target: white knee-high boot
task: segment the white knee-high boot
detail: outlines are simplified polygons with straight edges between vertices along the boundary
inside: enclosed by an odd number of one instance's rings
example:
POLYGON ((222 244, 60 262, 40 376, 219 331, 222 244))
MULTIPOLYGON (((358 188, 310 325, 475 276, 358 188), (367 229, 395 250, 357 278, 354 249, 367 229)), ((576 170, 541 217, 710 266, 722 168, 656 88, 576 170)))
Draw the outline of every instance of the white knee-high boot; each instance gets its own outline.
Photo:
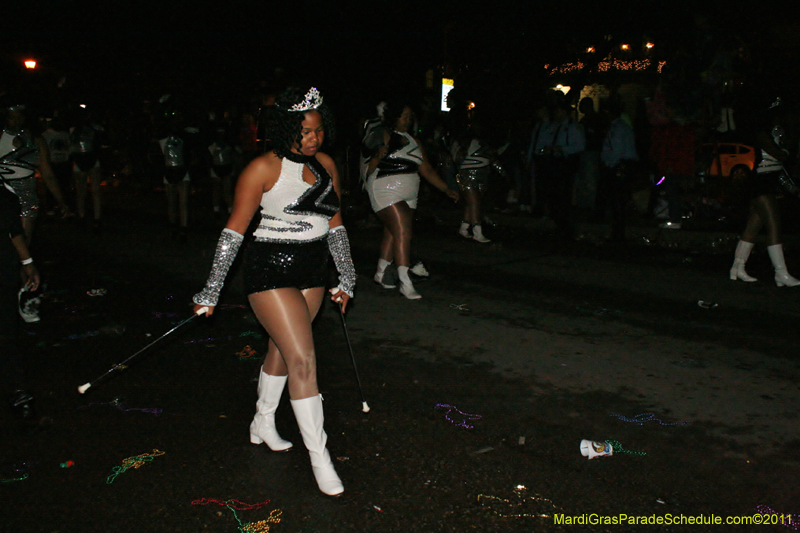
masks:
POLYGON ((376 272, 374 277, 374 281, 379 284, 383 287, 389 289, 396 288, 396 285, 388 283, 384 283, 384 276, 387 268, 392 263, 381 258, 379 258, 377 267, 376 272))
POLYGON ((769 255, 775 270, 775 282, 778 287, 785 286, 791 287, 800 285, 800 281, 789 274, 786 268, 783 251, 782 244, 776 244, 767 247, 769 255))
POLYGON ((415 289, 408 273, 410 268, 406 266, 398 266, 397 269, 400 282, 400 292, 408 299, 413 300, 423 298, 415 289))
POLYGON ((739 280, 747 282, 754 282, 758 279, 748 275, 745 269, 745 264, 749 256, 754 245, 754 243, 740 240, 737 245, 734 262, 730 270, 730 280, 739 280))
POLYGON ((279 404, 288 376, 271 376, 261 370, 258 385, 258 391, 257 412, 250 426, 250 439, 253 444, 260 444, 264 441, 272 451, 287 451, 293 446, 291 442, 282 439, 276 430, 275 421, 275 413, 279 404))
POLYGON ((324 420, 322 402, 322 398, 319 394, 308 398, 290 401, 305 445, 309 452, 313 472, 320 490, 327 495, 333 496, 341 494, 344 490, 342 483, 335 470, 328 451, 326 447, 327 437, 323 427, 324 420))
POLYGON ((473 235, 472 238, 476 241, 482 243, 488 243, 492 241, 485 237, 482 232, 482 224, 475 224, 472 228, 473 235))

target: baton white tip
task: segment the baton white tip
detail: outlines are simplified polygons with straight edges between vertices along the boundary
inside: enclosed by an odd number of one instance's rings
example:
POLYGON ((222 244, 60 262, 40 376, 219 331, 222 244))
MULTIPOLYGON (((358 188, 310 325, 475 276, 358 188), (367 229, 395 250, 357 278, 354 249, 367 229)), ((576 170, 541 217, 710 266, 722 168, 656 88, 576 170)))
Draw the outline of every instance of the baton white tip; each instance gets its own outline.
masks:
POLYGON ((368 413, 370 411, 370 407, 368 405, 366 401, 365 401, 363 402, 362 403, 362 410, 364 413, 368 413))
POLYGON ((86 383, 78 387, 78 391, 80 394, 84 394, 91 386, 91 383, 86 383))
POLYGON ((196 312, 196 315, 200 316, 208 312, 210 308, 206 307, 201 307, 203 308, 199 308, 196 312))

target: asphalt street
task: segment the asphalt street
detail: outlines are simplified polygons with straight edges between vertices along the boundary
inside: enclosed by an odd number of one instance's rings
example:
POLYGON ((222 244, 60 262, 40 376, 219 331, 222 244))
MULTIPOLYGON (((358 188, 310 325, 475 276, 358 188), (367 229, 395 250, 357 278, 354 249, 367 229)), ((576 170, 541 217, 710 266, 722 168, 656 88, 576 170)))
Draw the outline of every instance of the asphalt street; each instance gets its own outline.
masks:
MULTIPOLYGON (((359 280, 347 324, 370 412, 364 415, 338 312, 327 304, 314 326, 330 450, 346 489, 341 498, 327 498, 318 491, 286 397, 277 415, 278 429, 296 448, 285 454, 249 444, 248 427, 255 408, 257 372, 267 339, 246 305, 237 272, 232 274, 214 318, 193 320, 82 396, 76 390, 190 316, 190 298, 203 284, 223 221, 198 216, 204 198, 193 199, 194 225, 187 242, 174 241, 164 221, 164 197, 152 191, 110 190, 108 215, 99 236, 74 221, 42 220, 32 247, 47 285, 39 324, 24 325, 23 339, 42 423, 34 432, 21 429, 9 411, 2 411, 0 530, 9 532, 172 531, 370 532, 555 531, 789 531, 800 528, 799 329, 800 289, 776 288, 764 246, 757 247, 747 271, 760 279, 751 285, 727 279, 736 234, 713 231, 660 232, 649 222, 631 228, 627 245, 606 244, 603 226, 580 225, 576 244, 553 241, 547 223, 513 216, 498 217, 487 246, 457 236, 457 209, 430 210, 417 224, 413 253, 431 273, 416 283, 424 298, 412 302, 371 282, 381 231, 369 216, 347 221, 359 280), (613 442, 615 454, 588 460, 579 450, 582 439, 613 442), (636 525, 630 516, 676 521, 677 525, 636 525), (689 525, 687 518, 721 518, 723 525, 689 525), (778 525, 725 525, 725 521, 754 519, 778 525)), ((786 254, 790 271, 800 276, 800 248, 789 235, 786 254)))

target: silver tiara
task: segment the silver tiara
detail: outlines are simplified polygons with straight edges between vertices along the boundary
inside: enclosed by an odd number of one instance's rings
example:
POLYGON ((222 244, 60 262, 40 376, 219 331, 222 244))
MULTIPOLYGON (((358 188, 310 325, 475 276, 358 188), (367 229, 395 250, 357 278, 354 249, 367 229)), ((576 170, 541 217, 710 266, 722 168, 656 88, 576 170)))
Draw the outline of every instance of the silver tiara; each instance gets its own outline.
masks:
POLYGON ((317 88, 313 87, 306 93, 304 100, 301 102, 292 106, 288 111, 295 112, 302 112, 316 109, 323 103, 323 99, 317 88))

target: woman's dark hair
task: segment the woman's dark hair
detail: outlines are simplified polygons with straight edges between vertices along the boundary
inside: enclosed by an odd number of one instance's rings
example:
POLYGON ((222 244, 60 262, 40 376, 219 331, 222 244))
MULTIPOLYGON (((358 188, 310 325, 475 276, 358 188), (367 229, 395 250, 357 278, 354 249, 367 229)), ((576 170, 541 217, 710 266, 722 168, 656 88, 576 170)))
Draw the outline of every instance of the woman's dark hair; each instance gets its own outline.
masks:
MULTIPOLYGON (((289 111, 293 105, 303 102, 309 89, 304 89, 294 86, 286 89, 278 96, 273 110, 267 120, 266 128, 267 134, 272 142, 272 146, 277 156, 282 158, 291 152, 293 146, 300 143, 302 139, 302 123, 308 111, 289 111)), ((325 133, 325 141, 331 144, 335 135, 335 130, 333 116, 328 106, 324 101, 316 110, 321 114, 325 133)))
POLYGON ((383 122, 386 127, 393 130, 398 120, 406 107, 407 107, 414 111, 414 106, 409 99, 401 97, 402 98, 395 99, 388 101, 384 109, 383 122))

